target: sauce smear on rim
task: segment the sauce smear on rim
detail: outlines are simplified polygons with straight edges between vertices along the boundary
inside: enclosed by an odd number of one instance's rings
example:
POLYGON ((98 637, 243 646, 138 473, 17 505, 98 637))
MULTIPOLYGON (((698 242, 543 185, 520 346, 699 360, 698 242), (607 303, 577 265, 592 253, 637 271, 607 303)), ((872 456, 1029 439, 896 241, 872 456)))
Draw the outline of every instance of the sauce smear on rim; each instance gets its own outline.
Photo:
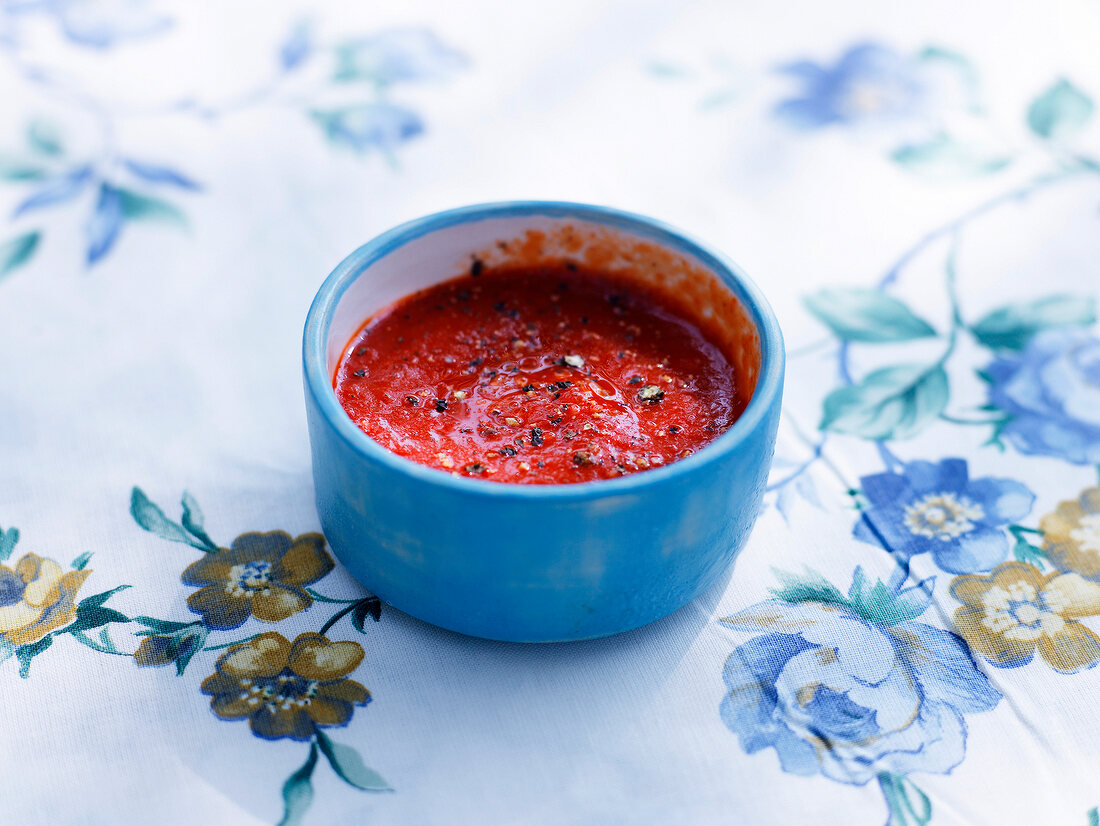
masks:
POLYGON ((537 266, 484 269, 476 265, 470 274, 411 294, 371 317, 351 341, 334 374, 334 391, 347 414, 366 434, 392 452, 422 464, 463 476, 510 483, 551 484, 607 479, 668 464, 693 453, 728 429, 743 411, 752 392, 738 386, 737 375, 726 354, 658 290, 631 280, 568 263, 537 266))

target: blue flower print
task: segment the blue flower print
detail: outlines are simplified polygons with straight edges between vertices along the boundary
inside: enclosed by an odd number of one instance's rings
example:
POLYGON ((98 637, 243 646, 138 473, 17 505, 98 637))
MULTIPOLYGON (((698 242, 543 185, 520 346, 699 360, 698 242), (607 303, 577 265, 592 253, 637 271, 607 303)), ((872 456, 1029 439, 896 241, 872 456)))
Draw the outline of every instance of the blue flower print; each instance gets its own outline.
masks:
POLYGON ((424 132, 424 123, 416 112, 396 105, 371 103, 327 111, 317 111, 312 114, 324 130, 330 142, 344 145, 358 152, 363 152, 373 148, 389 152, 402 143, 424 132))
POLYGON ((462 54, 446 45, 430 30, 423 28, 404 28, 386 31, 370 36, 347 41, 338 47, 335 80, 340 81, 368 80, 382 87, 395 83, 441 79, 467 64, 462 54))
POLYGON ((963 715, 992 709, 1002 696, 976 667, 964 642, 952 633, 912 620, 923 612, 931 600, 923 585, 900 591, 887 589, 881 582, 868 589, 858 568, 848 598, 825 582, 832 595, 808 593, 800 602, 777 599, 760 603, 720 621, 733 630, 758 634, 734 650, 725 664, 724 677, 728 692, 721 705, 721 717, 749 754, 774 747, 783 770, 797 775, 821 774, 835 781, 856 785, 915 772, 946 773, 963 761, 967 731, 963 715))
POLYGON ((897 119, 916 114, 920 109, 926 92, 916 60, 904 57, 881 45, 869 43, 850 47, 832 67, 805 60, 779 67, 781 71, 792 76, 802 83, 801 94, 783 101, 776 106, 776 114, 795 128, 806 130, 818 129, 829 125, 897 119))
POLYGON ((1100 339, 1081 329, 1055 329, 1042 332, 1032 338, 1024 351, 999 358, 986 367, 984 373, 990 381, 989 402, 1010 417, 1000 428, 998 435, 1024 454, 1050 456, 1077 464, 1100 464, 1100 339))
POLYGON ((889 549, 903 564, 917 554, 931 553, 937 566, 946 571, 959 574, 989 570, 1006 558, 1010 545, 1003 526, 1020 521, 1030 511, 1035 496, 1022 484, 1014 480, 989 477, 970 480, 966 461, 962 459, 945 459, 937 464, 918 460, 905 465, 901 473, 887 472, 861 478, 862 491, 869 504, 854 528, 855 538, 889 549))

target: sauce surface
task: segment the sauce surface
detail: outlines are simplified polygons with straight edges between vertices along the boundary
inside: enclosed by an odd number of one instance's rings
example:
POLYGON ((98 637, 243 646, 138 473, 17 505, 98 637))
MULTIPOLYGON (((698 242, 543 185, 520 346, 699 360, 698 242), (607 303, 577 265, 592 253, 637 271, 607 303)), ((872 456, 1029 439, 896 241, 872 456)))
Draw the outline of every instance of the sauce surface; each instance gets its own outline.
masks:
POLYGON ((643 284, 569 264, 484 270, 476 263, 470 274, 409 295, 370 318, 349 344, 334 374, 334 391, 349 417, 370 437, 398 455, 453 474, 503 482, 534 484, 568 483, 604 479, 661 466, 693 453, 729 428, 747 405, 727 356, 661 294, 643 284))

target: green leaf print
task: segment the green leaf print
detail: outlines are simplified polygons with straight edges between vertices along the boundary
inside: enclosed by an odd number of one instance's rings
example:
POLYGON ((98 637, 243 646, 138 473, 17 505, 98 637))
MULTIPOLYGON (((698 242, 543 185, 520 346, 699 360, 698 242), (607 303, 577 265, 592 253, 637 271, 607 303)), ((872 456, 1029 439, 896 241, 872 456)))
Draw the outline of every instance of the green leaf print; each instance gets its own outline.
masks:
POLYGON ((1030 128, 1036 135, 1049 140, 1062 141, 1082 130, 1093 114, 1094 105, 1091 99, 1067 80, 1060 79, 1033 101, 1027 112, 1027 122, 1030 128))
POLYGON ((877 290, 861 288, 826 288, 806 296, 804 302, 809 311, 832 330, 838 337, 850 341, 874 343, 904 341, 935 336, 936 332, 932 326, 917 316, 902 302, 877 290))
POLYGON ((28 262, 34 254, 40 241, 41 235, 40 231, 31 231, 0 244, 0 276, 5 275, 28 262))
POLYGON ((1003 153, 978 144, 958 142, 947 135, 942 134, 926 142, 901 146, 891 154, 891 159, 910 172, 930 178, 947 180, 992 174, 1006 167, 1013 159, 1003 153))
POLYGON ((845 433, 872 440, 906 439, 916 435, 930 422, 936 419, 945 408, 949 395, 948 377, 940 365, 903 364, 884 368, 871 373, 859 383, 834 390, 825 400, 821 429, 845 433))
POLYGON ((983 317, 970 328, 976 339, 983 345, 992 349, 1022 350, 1036 333, 1048 328, 1068 326, 1088 326, 1096 321, 1096 300, 1090 296, 1068 295, 1054 295, 1031 301, 1010 304, 992 311, 983 317))

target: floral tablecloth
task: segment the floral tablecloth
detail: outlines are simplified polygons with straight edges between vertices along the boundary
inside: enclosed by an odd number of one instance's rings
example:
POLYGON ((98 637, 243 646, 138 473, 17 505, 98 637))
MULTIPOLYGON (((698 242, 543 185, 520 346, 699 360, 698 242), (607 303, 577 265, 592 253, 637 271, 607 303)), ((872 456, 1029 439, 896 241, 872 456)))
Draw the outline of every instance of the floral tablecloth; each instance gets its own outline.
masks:
POLYGON ((0 0, 0 678, 4 699, 0 820, 13 824, 883 824, 1097 824, 1100 780, 1100 342, 1095 325, 1100 276, 1100 74, 1097 3, 644 2, 307 4, 283 2, 160 3, 137 0, 0 0), (366 594, 332 558, 313 507, 299 368, 300 327, 316 286, 345 253, 394 223, 445 207, 514 197, 590 201, 636 210, 684 227, 733 255, 771 297, 787 336, 789 366, 783 423, 765 509, 731 576, 676 615, 616 639, 527 647, 468 639, 420 623, 366 594))

